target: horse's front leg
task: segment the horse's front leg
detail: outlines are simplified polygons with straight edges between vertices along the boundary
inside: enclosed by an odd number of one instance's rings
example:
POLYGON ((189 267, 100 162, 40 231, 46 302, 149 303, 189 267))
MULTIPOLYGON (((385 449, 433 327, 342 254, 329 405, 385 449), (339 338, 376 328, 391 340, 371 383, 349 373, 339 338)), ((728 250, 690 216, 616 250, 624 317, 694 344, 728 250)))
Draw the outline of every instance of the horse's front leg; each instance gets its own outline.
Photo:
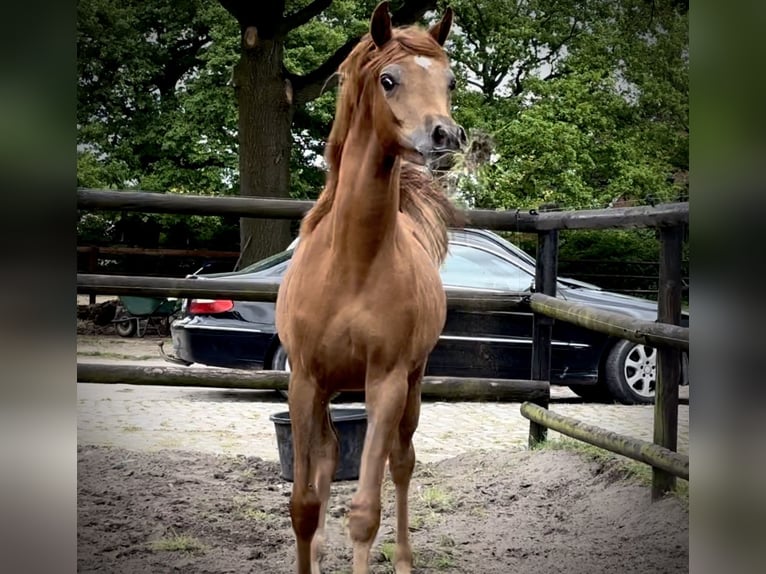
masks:
POLYGON ((329 419, 327 396, 319 391, 315 382, 293 370, 291 377, 288 399, 292 431, 293 451, 293 485, 290 503, 290 512, 296 540, 296 573, 301 574, 320 574, 319 564, 324 527, 324 514, 337 459, 337 441, 329 419))
POLYGON ((353 542, 353 574, 368 574, 370 550, 380 525, 381 503, 381 488, 386 460, 389 455, 393 436, 396 432, 406 404, 408 386, 406 373, 398 369, 380 377, 368 376, 365 389, 368 424, 362 456, 358 488, 352 500, 348 524, 350 536, 353 542))
POLYGON ((415 463, 415 452, 412 442, 412 438, 418 425, 421 402, 421 384, 424 368, 421 368, 410 374, 409 387, 404 413, 392 441, 391 451, 389 457, 389 468, 396 490, 396 518, 397 524, 394 563, 396 574, 410 574, 412 570, 413 558, 409 537, 408 510, 408 494, 415 463))
POLYGON ((320 563, 324 554, 325 536, 325 526, 327 511, 327 506, 330 493, 332 480, 335 472, 339 455, 339 445, 337 435, 332 423, 329 408, 326 408, 319 431, 319 437, 320 444, 315 464, 315 475, 314 484, 320 499, 320 511, 318 524, 311 545, 311 574, 320 574, 320 563))

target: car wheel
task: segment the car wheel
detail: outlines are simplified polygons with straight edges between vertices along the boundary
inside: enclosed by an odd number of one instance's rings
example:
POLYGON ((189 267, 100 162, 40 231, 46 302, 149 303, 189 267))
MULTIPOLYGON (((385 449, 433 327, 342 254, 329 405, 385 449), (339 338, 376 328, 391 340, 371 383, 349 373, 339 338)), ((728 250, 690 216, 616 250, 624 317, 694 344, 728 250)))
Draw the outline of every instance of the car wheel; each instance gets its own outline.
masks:
POLYGON ((568 385, 571 390, 580 397, 586 400, 596 402, 603 402, 609 400, 611 396, 608 390, 604 388, 602 383, 589 385, 579 384, 568 385))
MULTIPOLYGON (((272 357, 270 368, 273 370, 285 371, 290 372, 290 363, 283 345, 279 344, 272 357)), ((285 398, 287 398, 288 394, 286 390, 279 390, 278 393, 285 398)))
POLYGON ((605 363, 604 376, 606 386, 613 398, 623 404, 650 404, 654 402, 657 373, 657 349, 625 340, 621 340, 610 350, 605 363))
POLYGON ((118 321, 115 325, 115 329, 118 335, 122 336, 127 338, 135 336, 137 331, 137 327, 138 319, 130 319, 126 320, 118 321))

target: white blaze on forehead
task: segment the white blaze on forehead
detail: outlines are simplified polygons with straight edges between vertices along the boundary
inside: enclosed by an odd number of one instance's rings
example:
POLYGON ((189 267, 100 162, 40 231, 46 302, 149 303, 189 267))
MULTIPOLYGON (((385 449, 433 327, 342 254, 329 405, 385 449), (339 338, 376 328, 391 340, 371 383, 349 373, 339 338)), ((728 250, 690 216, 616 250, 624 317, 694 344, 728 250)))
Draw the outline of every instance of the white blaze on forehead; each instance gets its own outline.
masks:
POLYGON ((414 61, 416 64, 425 69, 427 69, 432 65, 432 61, 430 58, 423 56, 417 55, 419 56, 415 56, 414 61))

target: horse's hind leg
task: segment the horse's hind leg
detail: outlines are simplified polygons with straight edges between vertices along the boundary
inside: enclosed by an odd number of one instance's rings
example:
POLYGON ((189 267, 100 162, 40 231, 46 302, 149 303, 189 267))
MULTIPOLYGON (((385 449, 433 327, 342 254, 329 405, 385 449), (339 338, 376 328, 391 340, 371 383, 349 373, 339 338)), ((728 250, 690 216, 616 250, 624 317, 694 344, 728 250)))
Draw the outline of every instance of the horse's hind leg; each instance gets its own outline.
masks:
POLYGON ((364 574, 368 572, 370 550, 380 524, 381 502, 381 486, 386 461, 389 455, 392 439, 401 418, 407 396, 407 386, 406 374, 400 371, 394 371, 383 377, 368 379, 366 386, 366 402, 368 417, 368 426, 363 450, 358 488, 352 500, 348 524, 350 536, 353 542, 353 574, 364 574))
POLYGON ((420 383, 423 373, 422 368, 410 376, 410 382, 405 409, 396 433, 393 438, 389 460, 389 467, 396 490, 396 519, 397 523, 394 559, 395 570, 397 574, 410 574, 412 567, 412 552, 409 539, 408 510, 408 494, 410 482, 415 463, 415 452, 412 442, 412 438, 418 424, 421 404, 420 383))
POLYGON ((314 382, 300 377, 297 373, 293 371, 288 398, 292 431, 293 451, 293 485, 290 503, 290 512, 295 535, 297 556, 296 567, 297 574, 317 574, 319 570, 316 548, 312 546, 312 541, 319 526, 324 524, 324 519, 320 520, 329 492, 329 488, 337 458, 337 444, 328 419, 327 406, 327 398, 318 393, 314 382))

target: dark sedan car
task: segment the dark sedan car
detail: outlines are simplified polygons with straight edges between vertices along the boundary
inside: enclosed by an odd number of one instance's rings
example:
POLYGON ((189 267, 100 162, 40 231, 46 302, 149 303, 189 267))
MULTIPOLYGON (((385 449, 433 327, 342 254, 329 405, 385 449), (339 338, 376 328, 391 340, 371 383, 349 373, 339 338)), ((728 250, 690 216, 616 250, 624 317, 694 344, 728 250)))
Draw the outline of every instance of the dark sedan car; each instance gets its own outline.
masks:
MULTIPOLYGON (((289 370, 289 362, 276 334, 273 303, 247 302, 224 300, 190 299, 182 304, 183 317, 172 322, 171 331, 176 358, 186 364, 196 363, 235 368, 289 370)), ((626 404, 649 403, 653 401, 656 372, 656 352, 653 348, 614 338, 560 321, 553 326, 551 383, 568 386, 581 396, 593 399, 613 399, 626 404)), ((523 379, 530 377, 532 341, 532 313, 517 311, 468 311, 450 310, 439 342, 429 358, 426 375, 523 379)), ((534 283, 535 261, 528 254, 494 233, 482 230, 451 230, 449 254, 441 270, 444 285, 490 292, 529 291, 534 283)), ((561 278, 557 287, 558 297, 649 321, 657 320, 657 308, 654 302, 601 290, 592 284, 561 278)), ((279 280, 284 274, 293 252, 294 243, 291 248, 236 272, 196 276, 201 280, 233 279, 257 282, 279 280)), ((689 324, 685 314, 683 324, 689 324)))

